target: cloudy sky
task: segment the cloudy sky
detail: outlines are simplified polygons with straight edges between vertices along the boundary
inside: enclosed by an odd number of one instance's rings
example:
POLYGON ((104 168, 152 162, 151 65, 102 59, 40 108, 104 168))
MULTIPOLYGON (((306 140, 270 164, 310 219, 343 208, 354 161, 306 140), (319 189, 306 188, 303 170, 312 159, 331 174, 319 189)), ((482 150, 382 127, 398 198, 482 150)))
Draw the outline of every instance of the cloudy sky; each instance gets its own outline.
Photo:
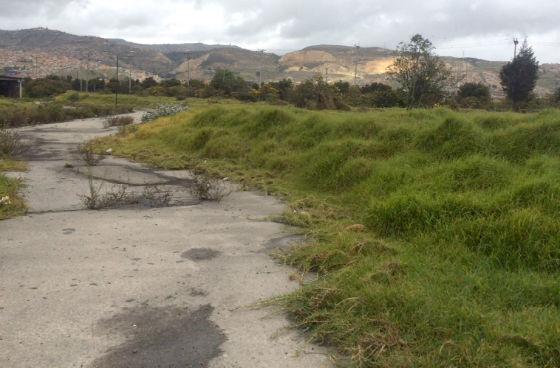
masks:
POLYGON ((316 44, 336 44, 391 47, 415 33, 422 33, 433 41, 442 55, 477 57, 495 60, 510 59, 513 53, 512 37, 527 38, 534 48, 539 59, 544 62, 560 62, 560 0, 554 0, 366 0, 89 0, 0 0, 0 29, 21 29, 41 26, 77 34, 117 38, 143 43, 169 43, 196 42, 233 44, 252 49, 262 49, 280 53, 316 44))

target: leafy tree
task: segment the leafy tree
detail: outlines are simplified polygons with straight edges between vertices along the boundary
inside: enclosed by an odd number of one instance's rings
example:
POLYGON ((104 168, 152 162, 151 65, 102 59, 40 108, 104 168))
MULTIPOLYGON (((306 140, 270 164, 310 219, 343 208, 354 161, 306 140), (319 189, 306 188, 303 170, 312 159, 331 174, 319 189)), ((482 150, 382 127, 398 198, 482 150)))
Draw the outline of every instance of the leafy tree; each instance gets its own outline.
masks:
POLYGON ((65 92, 72 89, 72 84, 70 80, 56 76, 49 76, 45 78, 31 79, 26 79, 24 82, 24 92, 27 97, 38 98, 47 97, 51 97, 65 92))
POLYGON ((500 76, 502 87, 508 98, 513 104, 514 108, 519 108, 521 104, 528 102, 535 87, 538 79, 539 63, 536 59, 532 49, 525 40, 520 51, 512 61, 503 66, 500 76))
POLYGON ((292 97, 292 101, 297 107, 313 109, 348 109, 348 106, 343 103, 334 87, 325 82, 320 76, 319 78, 310 79, 296 86, 292 97))
POLYGON ((141 82, 141 85, 143 89, 147 89, 158 85, 158 82, 152 77, 148 77, 141 82))
POLYGON ((349 94, 350 90, 350 83, 345 81, 338 81, 333 84, 336 91, 341 95, 345 95, 349 94))
POLYGON ((278 91, 278 96, 280 99, 285 101, 289 101, 293 93, 294 88, 294 84, 292 80, 290 79, 283 79, 277 82, 270 82, 271 87, 272 87, 278 91))
POLYGON ((217 70, 211 82, 210 81, 210 86, 214 89, 221 92, 227 96, 231 96, 234 94, 245 93, 249 90, 246 81, 242 77, 238 76, 231 71, 226 69, 221 70, 217 70))
POLYGON ((552 97, 555 104, 560 104, 560 88, 557 88, 552 97))
POLYGON ((489 87, 481 83, 466 83, 461 85, 457 93, 457 101, 461 106, 475 108, 483 108, 488 107, 491 102, 491 95, 489 87))
POLYGON ((394 63, 388 70, 390 76, 397 82, 398 82, 403 93, 406 106, 410 108, 418 106, 431 106, 439 102, 443 98, 447 82, 451 74, 449 69, 445 64, 435 53, 435 49, 431 41, 417 34, 407 43, 401 43, 397 48, 397 56, 394 63))

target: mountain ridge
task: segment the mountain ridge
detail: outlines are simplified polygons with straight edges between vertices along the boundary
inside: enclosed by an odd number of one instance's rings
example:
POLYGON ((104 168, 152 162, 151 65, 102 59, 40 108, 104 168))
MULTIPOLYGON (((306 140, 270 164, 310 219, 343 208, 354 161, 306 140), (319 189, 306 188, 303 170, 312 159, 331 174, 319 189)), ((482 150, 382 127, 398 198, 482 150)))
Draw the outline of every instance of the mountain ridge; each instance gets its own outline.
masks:
MULTIPOLYGON (((375 82, 390 83, 385 69, 393 63, 394 51, 379 47, 362 47, 326 44, 311 45, 282 55, 246 49, 233 45, 194 43, 140 44, 121 39, 111 39, 94 36, 82 36, 45 28, 33 28, 20 30, 0 30, 0 66, 31 77, 52 74, 72 74, 93 77, 97 74, 109 76, 114 72, 117 54, 121 68, 125 68, 132 77, 141 79, 151 76, 166 78, 174 77, 185 80, 189 77, 206 80, 211 79, 217 69, 229 68, 249 80, 257 80, 259 74, 264 81, 290 78, 298 82, 319 75, 329 80, 356 81, 360 84, 375 82)), ((468 82, 481 82, 489 85, 496 97, 502 93, 499 83, 499 71, 505 61, 491 61, 475 58, 461 58, 441 56, 451 68, 457 84, 468 82)), ((550 93, 555 89, 560 78, 560 64, 543 64, 537 90, 540 95, 550 93)))

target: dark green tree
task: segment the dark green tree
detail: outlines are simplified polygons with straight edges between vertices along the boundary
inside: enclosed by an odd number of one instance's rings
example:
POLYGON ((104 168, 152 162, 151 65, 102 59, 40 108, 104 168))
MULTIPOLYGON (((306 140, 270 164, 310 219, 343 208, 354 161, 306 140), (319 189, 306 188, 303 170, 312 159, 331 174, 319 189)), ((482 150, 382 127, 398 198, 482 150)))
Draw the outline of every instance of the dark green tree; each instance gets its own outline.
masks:
POLYGON ((230 70, 225 69, 221 70, 217 70, 213 78, 210 83, 211 87, 216 90, 227 96, 231 96, 235 94, 246 93, 248 90, 248 86, 246 81, 242 77, 238 76, 230 70))
POLYGON ((445 94, 445 90, 447 86, 447 82, 451 74, 449 69, 443 61, 435 53, 435 48, 431 41, 418 34, 411 38, 409 42, 400 44, 397 48, 397 55, 394 64, 388 68, 388 72, 392 79, 399 84, 407 107, 432 106, 441 101, 445 94))
POLYGON ((464 107, 477 108, 484 108, 489 106, 491 102, 491 95, 489 87, 481 83, 477 83, 469 82, 461 85, 457 93, 457 101, 460 105, 464 107))
POLYGON ((552 97, 554 103, 556 104, 560 104, 560 88, 557 88, 552 97))
POLYGON ((512 102, 515 109, 517 109, 524 103, 528 102, 536 85, 538 79, 539 63, 536 59, 532 49, 525 40, 519 52, 512 61, 503 66, 500 76, 502 87, 508 98, 512 102))

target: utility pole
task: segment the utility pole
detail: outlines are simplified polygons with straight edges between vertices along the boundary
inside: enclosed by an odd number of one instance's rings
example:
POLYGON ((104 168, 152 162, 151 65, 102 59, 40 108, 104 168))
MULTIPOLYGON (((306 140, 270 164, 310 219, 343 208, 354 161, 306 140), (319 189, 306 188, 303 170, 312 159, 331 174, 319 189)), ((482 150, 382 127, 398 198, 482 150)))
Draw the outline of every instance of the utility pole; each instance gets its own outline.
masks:
POLYGON ((354 64, 355 62, 354 69, 354 85, 357 85, 358 64, 359 60, 359 56, 360 46, 356 45, 355 46, 356 54, 354 64))
POLYGON ((518 38, 514 38, 513 40, 514 46, 514 60, 517 55, 517 49, 519 42, 518 38))
POLYGON ((132 75, 131 71, 132 72, 131 68, 129 68, 129 87, 128 85, 129 90, 129 94, 131 94, 132 88, 132 75))
POLYGON ((119 57, 120 56, 116 55, 116 75, 117 85, 115 91, 115 106, 119 105, 118 104, 118 94, 120 85, 119 78, 119 57))
POLYGON ((191 54, 187 53, 187 86, 190 90, 191 75, 190 64, 190 55, 191 54))
POLYGON ((86 62, 86 76, 85 85, 86 93, 89 92, 89 61, 91 53, 92 52, 88 52, 86 62))

